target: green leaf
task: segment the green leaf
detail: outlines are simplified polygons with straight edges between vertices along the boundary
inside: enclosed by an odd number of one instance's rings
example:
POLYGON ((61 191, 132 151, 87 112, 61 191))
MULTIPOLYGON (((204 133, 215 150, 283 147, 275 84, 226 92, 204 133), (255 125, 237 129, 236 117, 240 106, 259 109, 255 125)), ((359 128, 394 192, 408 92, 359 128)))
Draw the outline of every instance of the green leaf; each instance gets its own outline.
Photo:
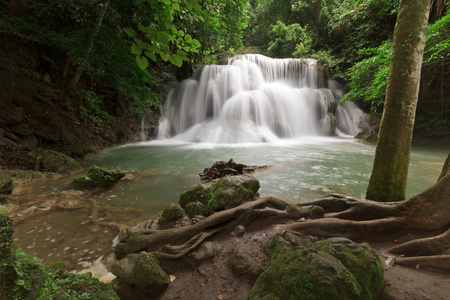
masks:
POLYGON ((192 42, 195 47, 199 48, 201 46, 200 42, 196 39, 193 39, 192 42))
POLYGON ((180 11, 181 9, 180 10, 180 5, 177 3, 173 3, 172 6, 175 11, 180 11))
POLYGON ((181 67, 183 62, 182 58, 178 55, 174 54, 175 55, 170 56, 170 62, 176 66, 179 67, 181 67))
POLYGON ((138 28, 141 32, 146 33, 148 29, 148 28, 144 26, 141 24, 140 25, 139 23, 138 28))
POLYGON ((128 36, 132 38, 136 36, 136 32, 133 29, 129 28, 123 28, 123 30, 128 36))
POLYGON ((25 284, 25 281, 21 279, 18 279, 14 281, 16 285, 20 285, 21 286, 25 284))
POLYGON ((148 51, 146 51, 145 54, 147 57, 154 61, 156 61, 156 57, 155 53, 148 51))
POLYGON ((131 47, 131 51, 133 53, 131 54, 140 55, 142 51, 138 45, 134 43, 133 43, 131 47))
POLYGON ((162 52, 161 51, 160 56, 166 63, 170 58, 170 57, 167 53, 162 52))
POLYGON ((136 55, 136 60, 138 67, 142 70, 146 69, 148 67, 149 63, 148 59, 144 56, 139 56, 141 55, 137 56, 136 55))
POLYGON ((183 37, 184 37, 185 34, 184 31, 180 30, 178 32, 178 36, 183 37))
POLYGON ((186 42, 187 43, 191 43, 192 42, 192 38, 191 35, 187 34, 184 36, 185 43, 186 42))
POLYGON ((169 34, 167 32, 159 31, 157 34, 157 41, 163 44, 167 44, 169 42, 170 38, 169 34))

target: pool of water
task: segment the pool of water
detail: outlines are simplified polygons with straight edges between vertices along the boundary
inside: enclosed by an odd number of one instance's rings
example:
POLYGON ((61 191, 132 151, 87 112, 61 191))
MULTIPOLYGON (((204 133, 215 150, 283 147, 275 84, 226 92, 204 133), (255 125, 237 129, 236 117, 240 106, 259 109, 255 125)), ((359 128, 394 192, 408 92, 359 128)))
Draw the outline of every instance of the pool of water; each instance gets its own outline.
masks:
MULTIPOLYGON (((364 197, 372 167, 375 146, 358 143, 354 139, 338 138, 311 137, 298 140, 288 140, 275 144, 231 144, 226 145, 167 142, 155 141, 130 144, 106 150, 86 158, 87 169, 94 164, 103 167, 117 166, 124 170, 134 170, 134 179, 124 180, 108 189, 92 194, 89 199, 97 202, 100 212, 99 217, 107 220, 128 224, 133 224, 158 217, 160 212, 171 202, 177 203, 181 193, 193 185, 201 182, 198 174, 216 161, 234 159, 237 163, 270 167, 255 172, 254 176, 259 179, 261 185, 260 196, 272 195, 294 202, 301 202, 324 196, 331 191, 360 197, 364 197)), ((96 225, 92 221, 89 209, 78 209, 69 211, 53 210, 14 225, 16 241, 23 249, 47 262, 58 261, 67 261, 73 270, 87 267, 107 250, 117 232, 113 228, 96 225)), ((407 191, 407 198, 421 191, 435 183, 439 175, 450 148, 450 141, 415 141, 412 148, 407 191)), ((72 177, 66 177, 58 180, 35 184, 35 194, 31 193, 20 196, 22 201, 27 198, 31 200, 49 191, 53 192, 71 188, 68 184, 72 177)))

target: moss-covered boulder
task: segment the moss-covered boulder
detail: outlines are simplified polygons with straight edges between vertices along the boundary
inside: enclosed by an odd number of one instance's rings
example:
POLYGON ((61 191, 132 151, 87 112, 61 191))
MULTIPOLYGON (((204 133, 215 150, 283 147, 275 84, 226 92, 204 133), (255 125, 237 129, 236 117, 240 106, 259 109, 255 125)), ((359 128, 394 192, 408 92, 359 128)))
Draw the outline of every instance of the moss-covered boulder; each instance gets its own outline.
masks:
MULTIPOLYGON (((311 248, 306 249, 301 247, 291 251, 288 249, 293 246, 285 241, 277 245, 285 245, 287 249, 280 250, 277 257, 261 275, 258 279, 247 299, 353 299, 376 299, 383 291, 385 284, 382 265, 377 254, 367 244, 359 245, 347 239, 330 239, 325 241, 315 243, 311 248)), ((278 246, 278 250, 283 249, 278 246)))
POLYGON ((79 186, 110 186, 118 182, 122 178, 126 175, 121 169, 117 167, 111 168, 101 168, 94 166, 88 171, 87 175, 75 177, 71 183, 72 185, 79 186))
POLYGON ((156 296, 162 293, 168 286, 170 279, 169 277, 160 266, 158 260, 146 252, 140 252, 142 253, 128 255, 123 259, 115 263, 111 267, 111 272, 118 277, 117 279, 122 289, 134 290, 139 295, 156 296))
POLYGON ((163 223, 174 221, 183 218, 185 214, 183 209, 180 205, 172 203, 171 202, 163 211, 161 216, 162 217, 158 220, 163 223))
POLYGON ((44 150, 39 157, 40 159, 41 168, 48 172, 65 173, 73 172, 82 168, 82 167, 77 161, 70 157, 62 153, 56 151, 50 150, 44 150))
POLYGON ((15 178, 9 175, 10 174, 0 172, 0 194, 10 194, 12 190, 12 186, 14 179, 15 178))
POLYGON ((260 186, 259 181, 254 177, 250 175, 239 175, 237 176, 229 176, 214 180, 207 184, 199 184, 182 193, 180 197, 179 204, 185 209, 190 203, 199 202, 207 207, 206 211, 210 214, 214 212, 229 209, 240 205, 246 202, 254 200, 259 197, 258 191, 260 186))
POLYGON ((186 206, 184 210, 189 217, 192 218, 199 215, 206 216, 209 214, 209 211, 207 206, 198 201, 194 201, 196 202, 192 202, 187 205, 186 206))
POLYGON ((332 238, 315 243, 314 248, 318 251, 325 252, 332 255, 340 261, 355 277, 359 285, 363 291, 364 298, 369 299, 375 299, 383 290, 385 286, 384 273, 383 266, 378 255, 374 249, 370 247, 367 243, 357 244, 346 238, 332 238))

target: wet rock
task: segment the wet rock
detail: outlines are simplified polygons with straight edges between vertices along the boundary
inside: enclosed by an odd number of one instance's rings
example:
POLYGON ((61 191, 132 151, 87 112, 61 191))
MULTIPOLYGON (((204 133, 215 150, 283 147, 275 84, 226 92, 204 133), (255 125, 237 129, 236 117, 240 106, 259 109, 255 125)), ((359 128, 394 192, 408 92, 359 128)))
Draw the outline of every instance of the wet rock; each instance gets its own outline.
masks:
POLYGON ((277 257, 261 275, 258 279, 247 299, 376 299, 384 289, 385 285, 384 276, 384 271, 379 258, 375 251, 365 244, 359 245, 343 237, 317 242, 309 249, 300 248, 290 251, 278 251, 277 257))
POLYGON ((208 214, 218 211, 229 209, 240 205, 246 202, 254 200, 259 197, 258 191, 260 186, 259 181, 254 177, 250 175, 240 175, 236 176, 229 176, 214 180, 207 184, 199 184, 182 193, 180 197, 179 203, 185 210, 190 203, 198 202, 206 206, 208 214))
POLYGON ((372 132, 366 132, 362 131, 355 136, 355 139, 357 139, 361 142, 364 143, 375 144, 377 141, 378 135, 372 132))
POLYGON ((119 288, 126 290, 126 294, 132 293, 150 296, 156 296, 162 293, 168 286, 170 279, 169 277, 160 266, 158 261, 147 252, 142 252, 138 254, 132 254, 115 263, 111 267, 111 272, 116 276, 119 283, 119 288))
POLYGON ((191 218, 192 218, 197 215, 207 216, 209 214, 207 206, 198 201, 194 201, 185 206, 185 210, 186 214, 191 218))
POLYGON ((161 217, 159 220, 162 223, 170 222, 173 221, 178 220, 184 217, 184 211, 181 206, 173 203, 170 203, 163 211, 161 217))
POLYGON ((231 176, 240 175, 252 172, 259 168, 264 168, 268 166, 257 167, 259 166, 249 166, 242 164, 235 163, 232 158, 227 162, 221 161, 217 161, 209 168, 205 168, 203 172, 199 174, 200 178, 203 180, 212 181, 210 180, 221 178, 227 176, 231 176))
POLYGON ((77 186, 110 186, 118 182, 122 178, 126 175, 122 170, 116 167, 114 168, 100 168, 94 165, 88 172, 86 176, 79 176, 74 178, 71 184, 77 186))

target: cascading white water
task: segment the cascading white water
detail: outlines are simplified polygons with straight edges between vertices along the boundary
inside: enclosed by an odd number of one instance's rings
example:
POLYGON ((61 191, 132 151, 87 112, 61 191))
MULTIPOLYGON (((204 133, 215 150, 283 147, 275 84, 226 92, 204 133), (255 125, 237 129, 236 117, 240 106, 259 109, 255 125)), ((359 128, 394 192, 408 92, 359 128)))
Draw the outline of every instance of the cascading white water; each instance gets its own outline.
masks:
POLYGON ((166 110, 161 117, 158 133, 158 139, 172 138, 177 140, 189 142, 226 143, 249 143, 274 142, 283 139, 315 135, 354 135, 367 127, 364 113, 352 103, 336 103, 340 98, 339 93, 334 84, 330 84, 331 89, 327 88, 322 72, 317 68, 315 60, 284 59, 273 59, 260 55, 243 55, 228 59, 226 65, 209 65, 197 69, 191 78, 182 81, 178 87, 170 92, 165 103, 166 110))

